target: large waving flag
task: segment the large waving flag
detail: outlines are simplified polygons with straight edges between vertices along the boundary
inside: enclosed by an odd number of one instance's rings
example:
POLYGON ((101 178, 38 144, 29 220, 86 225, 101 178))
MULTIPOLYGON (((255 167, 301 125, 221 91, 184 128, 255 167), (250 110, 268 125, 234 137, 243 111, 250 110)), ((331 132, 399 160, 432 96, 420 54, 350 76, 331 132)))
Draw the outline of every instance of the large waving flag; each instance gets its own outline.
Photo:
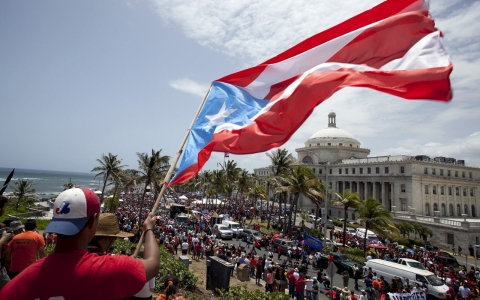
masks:
POLYGON ((188 180, 196 175, 209 158, 212 151, 236 154, 249 154, 267 151, 284 144, 301 125, 318 105, 340 89, 351 86, 366 87, 407 99, 424 99, 448 101, 452 98, 449 76, 452 70, 452 65, 446 52, 441 43, 441 33, 434 26, 434 20, 429 16, 427 0, 388 0, 375 7, 327 30, 313 36, 263 63, 219 79, 213 82, 203 107, 190 132, 177 173, 169 185, 174 185, 188 180))

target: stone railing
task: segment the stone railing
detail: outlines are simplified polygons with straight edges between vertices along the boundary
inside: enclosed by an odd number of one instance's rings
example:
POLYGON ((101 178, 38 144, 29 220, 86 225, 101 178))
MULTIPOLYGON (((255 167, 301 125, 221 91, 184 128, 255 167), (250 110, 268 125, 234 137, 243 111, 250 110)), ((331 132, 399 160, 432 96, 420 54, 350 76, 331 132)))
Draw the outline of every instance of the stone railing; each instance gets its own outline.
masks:
POLYGON ((466 221, 465 215, 463 220, 454 220, 443 218, 437 217, 439 216, 433 217, 421 216, 410 213, 404 212, 396 212, 394 211, 392 212, 394 219, 409 220, 429 224, 436 224, 444 226, 463 228, 467 229, 470 228, 480 229, 480 220, 476 222, 466 221))

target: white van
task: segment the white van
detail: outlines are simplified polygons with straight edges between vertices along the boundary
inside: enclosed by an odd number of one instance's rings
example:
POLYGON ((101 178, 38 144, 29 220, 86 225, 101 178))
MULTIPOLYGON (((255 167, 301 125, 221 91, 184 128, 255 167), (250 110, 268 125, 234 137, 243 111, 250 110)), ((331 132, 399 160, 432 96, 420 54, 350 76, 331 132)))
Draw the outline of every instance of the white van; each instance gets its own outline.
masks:
MULTIPOLYGON (((370 240, 378 240, 378 236, 373 232, 369 230, 367 230, 367 239, 370 240)), ((357 228, 356 235, 359 238, 364 239, 365 237, 365 229, 363 228, 357 228)))
POLYGON ((383 276, 388 283, 391 283, 394 277, 398 277, 402 279, 408 278, 411 284, 420 283, 418 284, 426 283, 428 291, 428 295, 434 298, 441 299, 447 299, 446 293, 449 288, 431 272, 427 270, 422 270, 393 262, 379 259, 371 259, 366 262, 366 266, 376 272, 378 277, 383 276))
POLYGON ((231 221, 227 221, 225 220, 221 223, 226 226, 233 231, 234 234, 236 234, 236 233, 237 227, 241 233, 243 230, 243 229, 239 223, 231 221))

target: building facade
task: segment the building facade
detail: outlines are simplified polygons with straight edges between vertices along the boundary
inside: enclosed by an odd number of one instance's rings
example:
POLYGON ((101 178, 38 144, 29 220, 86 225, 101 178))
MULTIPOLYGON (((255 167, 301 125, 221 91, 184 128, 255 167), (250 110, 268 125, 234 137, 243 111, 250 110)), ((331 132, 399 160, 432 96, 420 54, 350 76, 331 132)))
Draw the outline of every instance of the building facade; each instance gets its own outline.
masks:
MULTIPOLYGON (((436 157, 432 159, 424 155, 411 156, 403 155, 394 155, 374 157, 368 157, 370 150, 362 147, 359 141, 346 131, 336 127, 336 115, 332 111, 328 116, 328 127, 313 134, 305 143, 304 147, 296 149, 298 159, 297 163, 311 168, 318 178, 325 182, 330 191, 342 193, 347 189, 359 193, 361 199, 375 198, 394 214, 396 221, 405 220, 405 216, 417 216, 419 221, 432 220, 430 228, 441 226, 439 219, 449 219, 455 222, 462 231, 468 232, 468 236, 462 238, 462 242, 480 243, 480 226, 477 230, 475 225, 470 225, 479 223, 478 212, 480 201, 479 189, 480 185, 480 168, 465 166, 465 161, 452 158, 436 157), (462 222, 471 224, 467 227, 462 222)), ((328 208, 328 214, 330 218, 344 218, 343 208, 333 205, 328 208)), ((304 196, 298 205, 304 210, 313 212, 317 207, 304 196)), ((441 239, 445 245, 455 243, 450 233, 443 231, 441 239)), ((267 167, 254 170, 258 177, 263 178, 269 175, 271 170, 267 167)), ((359 218, 354 210, 348 210, 347 219, 352 221, 359 218)), ((447 231, 453 227, 446 226, 447 231)))

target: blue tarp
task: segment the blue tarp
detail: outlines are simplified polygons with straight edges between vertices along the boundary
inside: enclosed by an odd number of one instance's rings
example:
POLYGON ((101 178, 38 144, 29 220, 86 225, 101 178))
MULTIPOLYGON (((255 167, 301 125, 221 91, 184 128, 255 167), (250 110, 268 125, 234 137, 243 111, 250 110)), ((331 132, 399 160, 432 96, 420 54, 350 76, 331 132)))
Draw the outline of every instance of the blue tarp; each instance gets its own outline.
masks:
POLYGON ((319 251, 323 250, 322 249, 322 241, 307 234, 305 234, 304 237, 304 245, 306 245, 319 251))

